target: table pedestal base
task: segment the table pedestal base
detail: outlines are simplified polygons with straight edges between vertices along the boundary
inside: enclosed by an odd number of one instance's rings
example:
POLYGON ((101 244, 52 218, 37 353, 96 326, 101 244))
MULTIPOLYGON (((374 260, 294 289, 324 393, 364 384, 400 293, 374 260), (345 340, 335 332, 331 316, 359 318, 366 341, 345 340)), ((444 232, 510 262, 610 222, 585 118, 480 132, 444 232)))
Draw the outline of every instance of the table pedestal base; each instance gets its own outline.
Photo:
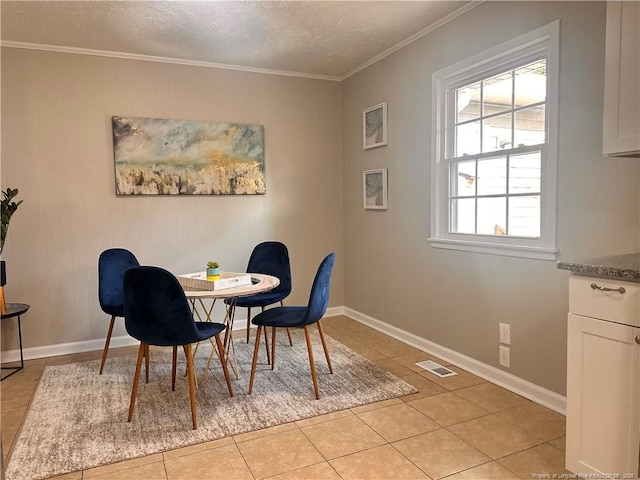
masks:
MULTIPOLYGON (((235 350, 233 342, 232 333, 233 324, 235 313, 235 304, 236 298, 232 298, 232 301, 227 305, 225 317, 222 323, 227 326, 222 344, 223 344, 225 351, 224 359, 221 358, 221 361, 225 361, 230 366, 234 373, 236 378, 239 379, 239 372, 235 350)), ((190 299, 193 315, 200 321, 212 322, 211 315, 216 302, 214 298, 211 305, 208 309, 201 298, 193 299, 190 299), (196 304, 196 299, 202 310, 202 316, 196 304)), ((212 346, 212 350, 209 356, 202 378, 203 379, 209 369, 211 361, 216 353, 220 358, 220 352, 218 352, 213 339, 208 339, 212 346)), ((194 348, 194 356, 196 354, 199 344, 194 348)))

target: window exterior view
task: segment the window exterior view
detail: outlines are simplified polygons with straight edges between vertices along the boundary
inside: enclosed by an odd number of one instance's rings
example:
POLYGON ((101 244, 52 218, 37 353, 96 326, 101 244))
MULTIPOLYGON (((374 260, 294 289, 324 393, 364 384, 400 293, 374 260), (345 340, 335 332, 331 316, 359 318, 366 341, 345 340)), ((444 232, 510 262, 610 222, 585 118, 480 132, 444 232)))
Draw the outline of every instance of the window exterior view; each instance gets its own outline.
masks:
POLYGON ((546 59, 541 59, 456 89, 450 97, 456 112, 451 130, 454 137, 454 146, 450 160, 449 231, 459 233, 518 236, 536 238, 540 237, 541 156, 546 153, 546 59))

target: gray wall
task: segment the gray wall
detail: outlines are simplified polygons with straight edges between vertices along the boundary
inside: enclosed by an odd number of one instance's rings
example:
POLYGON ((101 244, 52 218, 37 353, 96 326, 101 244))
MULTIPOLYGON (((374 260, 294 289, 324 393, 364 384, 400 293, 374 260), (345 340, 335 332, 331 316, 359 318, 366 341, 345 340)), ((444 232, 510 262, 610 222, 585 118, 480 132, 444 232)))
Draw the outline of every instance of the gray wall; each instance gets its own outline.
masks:
POLYGON ((498 322, 511 323, 511 373, 563 395, 566 377, 566 316, 568 309, 568 273, 557 270, 554 262, 433 249, 427 240, 430 234, 431 74, 439 69, 560 18, 561 22, 561 45, 558 232, 559 259, 575 259, 637 251, 639 234, 639 161, 601 156, 605 15, 604 2, 485 2, 461 17, 342 82, 343 110, 345 296, 348 307, 488 364, 498 367, 498 322), (363 152, 361 119, 362 109, 383 101, 388 102, 388 146, 363 152), (389 190, 388 211, 365 211, 362 207, 361 177, 363 169, 388 168, 389 190))
MULTIPOLYGON (((97 299, 97 257, 103 249, 120 245, 133 251, 142 263, 162 266, 176 273, 202 271, 208 259, 217 259, 225 271, 244 271, 252 247, 261 240, 284 240, 290 250, 294 288, 289 303, 305 303, 318 264, 329 251, 337 251, 330 306, 343 305, 342 211, 340 85, 335 82, 140 61, 9 48, 2 49, 2 187, 18 188, 24 201, 10 223, 9 238, 2 255, 8 266, 7 301, 22 301, 32 305, 23 322, 24 345, 30 347, 104 338, 109 318, 100 311, 97 299), (263 196, 143 197, 115 197, 113 152, 110 119, 114 115, 262 124, 265 128, 267 193, 263 196)), ((15 323, 2 321, 2 350, 16 348, 15 323)), ((120 321, 116 335, 125 333, 120 321)))

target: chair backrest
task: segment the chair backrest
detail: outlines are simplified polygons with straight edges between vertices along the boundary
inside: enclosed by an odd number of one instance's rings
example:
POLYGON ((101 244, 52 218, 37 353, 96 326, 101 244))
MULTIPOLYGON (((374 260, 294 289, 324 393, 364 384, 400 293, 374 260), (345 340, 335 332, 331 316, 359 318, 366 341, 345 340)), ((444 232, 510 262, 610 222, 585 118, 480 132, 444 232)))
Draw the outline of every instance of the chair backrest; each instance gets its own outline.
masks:
POLYGON ((322 261, 318 269, 311 289, 309 301, 302 325, 314 323, 321 319, 327 310, 330 291, 330 285, 333 267, 335 259, 335 253, 330 253, 322 261))
POLYGON ((125 326, 129 335, 147 344, 162 346, 176 346, 195 342, 199 340, 198 332, 187 300, 182 287, 174 275, 162 268, 149 266, 141 266, 128 269, 124 275, 124 283, 125 326))
POLYGON ((289 255, 287 247, 283 243, 274 241, 266 241, 255 246, 251 254, 246 272, 260 273, 274 276, 280 279, 280 284, 269 293, 277 293, 284 299, 291 293, 292 285, 289 255))
POLYGON ((122 248, 114 248, 103 251, 100 255, 98 261, 98 294, 100 307, 105 313, 122 317, 124 313, 123 278, 124 273, 128 268, 139 266, 139 263, 134 254, 127 250, 122 248))

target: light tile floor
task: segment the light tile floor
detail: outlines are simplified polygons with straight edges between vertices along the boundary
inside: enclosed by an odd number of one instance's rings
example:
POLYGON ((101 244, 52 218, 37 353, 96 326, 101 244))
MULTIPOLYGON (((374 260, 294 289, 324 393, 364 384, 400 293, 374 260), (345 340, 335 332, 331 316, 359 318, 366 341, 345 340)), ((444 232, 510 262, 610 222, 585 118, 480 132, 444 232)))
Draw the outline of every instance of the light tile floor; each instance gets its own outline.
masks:
MULTIPOLYGON (((432 359, 446 365, 444 361, 418 350, 346 317, 338 316, 322 320, 326 333, 419 389, 419 393, 214 441, 56 477, 60 479, 193 480, 218 479, 395 479, 531 479, 533 474, 569 473, 564 467, 565 417, 453 366, 459 375, 442 379, 416 366, 416 362, 432 359)), ((3 453, 5 460, 10 453, 43 370, 44 366, 100 358, 101 351, 26 361, 27 368, 1 383, 1 420, 3 453)), ((138 348, 123 348, 110 350, 110 356, 134 354, 138 348)))

